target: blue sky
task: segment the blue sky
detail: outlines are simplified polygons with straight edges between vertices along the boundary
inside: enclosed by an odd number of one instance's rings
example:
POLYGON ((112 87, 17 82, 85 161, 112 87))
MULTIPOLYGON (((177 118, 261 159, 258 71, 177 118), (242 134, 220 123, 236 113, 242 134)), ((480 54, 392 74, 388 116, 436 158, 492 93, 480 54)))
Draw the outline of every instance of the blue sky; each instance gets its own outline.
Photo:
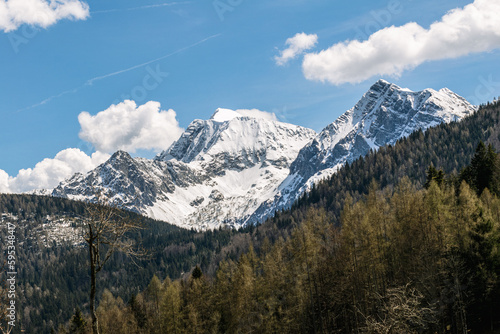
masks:
MULTIPOLYGON (((25 0, 0 0, 0 93, 2 104, 0 108, 0 191, 19 191, 23 191, 53 182, 60 175, 90 168, 117 148, 127 149, 135 155, 151 157, 161 149, 144 142, 169 143, 195 118, 208 119, 218 107, 234 109, 257 109, 274 113, 279 120, 320 130, 350 108, 377 79, 382 78, 413 90, 447 87, 475 103, 482 103, 500 95, 499 33, 494 26, 482 41, 472 36, 458 37, 458 41, 426 42, 419 56, 403 54, 410 46, 449 32, 448 27, 431 29, 431 24, 442 19, 450 10, 472 4, 473 0, 420 0, 358 1, 352 2, 324 0, 209 0, 168 2, 151 0, 61 1, 72 6, 58 12, 51 21, 40 21, 35 13, 15 12, 4 5, 25 0), (110 106, 126 99, 134 100, 135 104, 121 105, 113 111, 115 116, 128 112, 129 132, 117 141, 99 138, 106 130, 105 126, 113 127, 110 106), (32 170, 39 162, 56 157, 61 152, 59 160, 72 155, 70 166, 61 166, 48 160, 40 175, 33 179, 32 170), (373 57, 358 59, 347 41, 367 41, 371 35, 373 40, 358 50, 371 50, 373 57), (144 131, 159 124, 167 124, 163 130, 156 128, 145 138, 125 143, 137 131, 144 131), (296 52, 281 65, 277 60, 284 50, 294 45, 296 52), (303 32, 307 48, 289 39, 303 32), (387 55, 382 42, 392 38, 394 51, 387 55), (407 31, 416 36, 415 43, 405 44, 407 31), (105 110, 109 111, 99 119, 91 117, 105 110), (378 42, 374 33, 392 25, 378 36, 378 42), (74 167, 79 161, 84 161, 85 168, 74 167), (97 149, 103 155, 91 157, 97 149), (137 112, 147 101, 157 101, 147 105, 137 112), (53 175, 46 170, 55 165, 53 175), (319 53, 335 46, 330 53, 319 53), (339 49, 344 41, 345 52, 339 49), (82 151, 63 151, 70 148, 82 151)), ((467 16, 472 11, 462 13, 461 20, 468 24, 467 16)), ((498 9, 498 0, 488 0, 494 9, 498 9)), ((486 0, 476 0, 477 7, 486 0)))

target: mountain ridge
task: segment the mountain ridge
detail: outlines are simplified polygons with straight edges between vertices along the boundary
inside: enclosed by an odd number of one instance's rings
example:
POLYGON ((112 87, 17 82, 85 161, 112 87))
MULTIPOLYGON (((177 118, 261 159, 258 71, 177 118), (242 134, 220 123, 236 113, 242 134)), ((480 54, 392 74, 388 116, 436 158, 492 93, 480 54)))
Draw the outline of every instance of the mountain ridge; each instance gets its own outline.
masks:
POLYGON ((378 80, 353 107, 323 129, 312 142, 302 148, 290 169, 290 174, 280 186, 279 192, 273 200, 265 202, 254 214, 252 219, 262 221, 278 210, 290 207, 303 193, 309 190, 314 183, 330 176, 337 171, 339 167, 385 145, 394 145, 396 141, 409 135, 419 129, 426 129, 444 122, 457 121, 475 112, 477 108, 469 103, 463 98, 446 88, 440 90, 426 89, 418 92, 414 92, 383 80, 378 80))
POLYGON ((89 198, 89 186, 106 188, 114 199, 120 201, 128 209, 187 228, 211 229, 226 225, 237 227, 261 222, 272 215, 277 210, 287 208, 316 182, 335 173, 340 166, 387 144, 391 144, 419 129, 426 129, 435 125, 460 120, 478 109, 446 87, 438 91, 430 89, 415 92, 380 79, 367 91, 354 107, 347 111, 317 134, 312 130, 263 117, 250 117, 242 112, 218 108, 209 120, 194 120, 176 142, 152 160, 131 157, 124 152, 115 153, 111 159, 86 175, 77 175, 55 188, 52 195, 77 199, 89 198))

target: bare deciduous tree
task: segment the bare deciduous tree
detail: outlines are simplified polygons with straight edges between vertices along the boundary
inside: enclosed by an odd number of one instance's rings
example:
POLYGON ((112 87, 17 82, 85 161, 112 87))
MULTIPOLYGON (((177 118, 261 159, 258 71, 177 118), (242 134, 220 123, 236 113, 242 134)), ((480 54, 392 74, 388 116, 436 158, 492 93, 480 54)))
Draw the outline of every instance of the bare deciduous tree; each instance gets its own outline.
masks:
POLYGON ((86 213, 84 223, 84 231, 83 236, 89 250, 90 274, 90 312, 92 323, 92 330, 93 334, 98 334, 99 330, 98 321, 95 304, 96 300, 96 279, 97 275, 115 252, 121 252, 129 256, 136 257, 144 255, 144 252, 137 249, 133 240, 129 238, 129 233, 136 230, 140 229, 140 225, 124 215, 119 209, 117 204, 110 199, 101 191, 95 191, 95 202, 87 204, 85 209, 86 213))
POLYGON ((408 284, 404 286, 388 289, 386 298, 379 295, 378 298, 383 301, 383 308, 382 313, 379 317, 367 316, 365 319, 365 326, 364 331, 368 333, 378 333, 382 334, 399 333, 418 333, 428 328, 428 325, 434 323, 435 310, 431 307, 422 306, 423 295, 416 289, 408 284))

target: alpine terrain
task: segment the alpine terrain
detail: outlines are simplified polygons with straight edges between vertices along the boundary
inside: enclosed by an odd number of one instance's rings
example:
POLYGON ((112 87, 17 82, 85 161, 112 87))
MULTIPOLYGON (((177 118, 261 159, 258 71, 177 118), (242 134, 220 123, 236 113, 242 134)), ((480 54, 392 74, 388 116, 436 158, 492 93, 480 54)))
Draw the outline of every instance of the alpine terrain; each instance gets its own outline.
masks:
POLYGON ((391 144, 419 129, 426 129, 444 122, 457 121, 475 112, 477 108, 447 88, 436 91, 430 88, 416 93, 379 79, 363 96, 359 102, 318 134, 309 129, 268 119, 245 117, 235 111, 219 108, 210 120, 194 120, 177 141, 153 160, 134 158, 124 152, 117 152, 105 163, 85 175, 77 174, 54 189, 51 195, 76 199, 91 198, 96 188, 105 188, 111 197, 128 209, 187 228, 210 229, 225 225, 236 227, 263 221, 277 210, 288 207, 315 182, 331 175, 341 166, 385 145, 391 144))
POLYGON ((316 182, 330 176, 346 163, 350 163, 360 157, 385 145, 393 145, 400 139, 419 129, 426 129, 444 122, 458 121, 476 111, 477 107, 472 105, 463 98, 446 88, 436 91, 431 89, 415 92, 405 88, 401 88, 384 80, 378 80, 363 96, 353 108, 347 111, 335 121, 322 130, 315 138, 302 149, 290 169, 290 174, 279 187, 277 195, 272 199, 264 202, 251 219, 260 221, 273 214, 276 210, 289 207, 295 201, 316 182))
POLYGON ((109 196, 123 207, 185 228, 212 229, 222 225, 237 226, 243 225, 264 200, 272 199, 276 195, 278 185, 289 175, 289 169, 301 148, 314 138, 316 134, 313 130, 268 119, 244 117, 236 111, 219 108, 209 120, 194 120, 178 140, 152 160, 131 157, 128 153, 121 151, 117 152, 105 163, 85 175, 77 174, 54 189, 52 195, 74 199, 83 199, 92 197, 96 189, 105 188, 109 196))

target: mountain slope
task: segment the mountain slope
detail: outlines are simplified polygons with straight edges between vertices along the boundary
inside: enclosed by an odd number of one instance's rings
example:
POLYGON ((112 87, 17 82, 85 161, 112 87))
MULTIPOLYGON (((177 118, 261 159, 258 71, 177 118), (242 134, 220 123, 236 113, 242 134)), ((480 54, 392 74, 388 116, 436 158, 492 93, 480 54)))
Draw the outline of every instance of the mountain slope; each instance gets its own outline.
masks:
MULTIPOLYGON (((51 327, 58 328, 59 324, 65 324, 70 320, 76 307, 86 310, 88 306, 89 290, 88 263, 88 249, 85 245, 81 228, 87 214, 86 205, 80 202, 56 197, 12 194, 0 194, 0 239, 7 240, 8 233, 7 224, 14 224, 16 239, 16 305, 20 305, 23 315, 16 324, 16 328, 23 328, 25 331, 12 331, 12 333, 51 333, 51 327)), ((97 279, 98 300, 106 288, 112 290, 114 296, 127 300, 138 291, 146 288, 153 275, 175 279, 190 271, 197 265, 201 265, 206 275, 213 274, 221 258, 236 260, 237 256, 226 256, 235 247, 229 244, 233 236, 240 236, 240 232, 230 229, 211 231, 204 233, 183 229, 161 221, 157 221, 125 211, 120 214, 140 224, 142 228, 131 233, 129 237, 136 242, 147 252, 148 256, 137 258, 132 258, 116 252, 106 264, 97 279)))
POLYGON ((156 219, 164 220, 182 227, 199 229, 216 228, 222 225, 242 226, 261 203, 276 195, 277 187, 288 175, 290 166, 295 159, 300 149, 316 135, 313 130, 264 118, 244 117, 237 112, 219 108, 210 120, 194 120, 179 139, 172 146, 152 160, 131 157, 126 152, 117 152, 104 164, 85 175, 79 174, 61 184, 53 191, 53 195, 75 199, 91 198, 94 189, 103 187, 122 206, 156 219))
POLYGON ((354 107, 345 113, 319 133, 314 140, 302 149, 290 169, 290 174, 280 186, 279 192, 273 200, 265 202, 255 213, 251 219, 260 221, 273 214, 276 210, 288 207, 295 201, 316 182, 330 176, 337 171, 339 167, 385 145, 394 145, 396 141, 407 136, 418 129, 425 129, 443 123, 447 123, 460 120, 473 113, 477 108, 473 106, 464 99, 446 88, 436 91, 432 89, 427 89, 417 92, 398 87, 383 80, 378 80, 354 107))
POLYGON ((367 194, 371 183, 376 180, 380 188, 392 187, 400 183, 403 178, 407 178, 414 184, 417 189, 422 188, 426 180, 428 167, 432 165, 448 174, 457 174, 470 163, 480 141, 493 145, 496 151, 500 152, 500 102, 494 104, 481 107, 477 112, 461 121, 448 124, 444 123, 424 131, 418 131, 405 138, 400 140, 394 146, 385 146, 380 149, 339 168, 338 172, 316 184, 310 191, 293 204, 291 208, 280 213, 269 219, 264 225, 288 226, 292 221, 301 221, 309 209, 324 209, 334 220, 336 224, 340 224, 340 215, 347 198, 351 198, 354 203, 367 194))

